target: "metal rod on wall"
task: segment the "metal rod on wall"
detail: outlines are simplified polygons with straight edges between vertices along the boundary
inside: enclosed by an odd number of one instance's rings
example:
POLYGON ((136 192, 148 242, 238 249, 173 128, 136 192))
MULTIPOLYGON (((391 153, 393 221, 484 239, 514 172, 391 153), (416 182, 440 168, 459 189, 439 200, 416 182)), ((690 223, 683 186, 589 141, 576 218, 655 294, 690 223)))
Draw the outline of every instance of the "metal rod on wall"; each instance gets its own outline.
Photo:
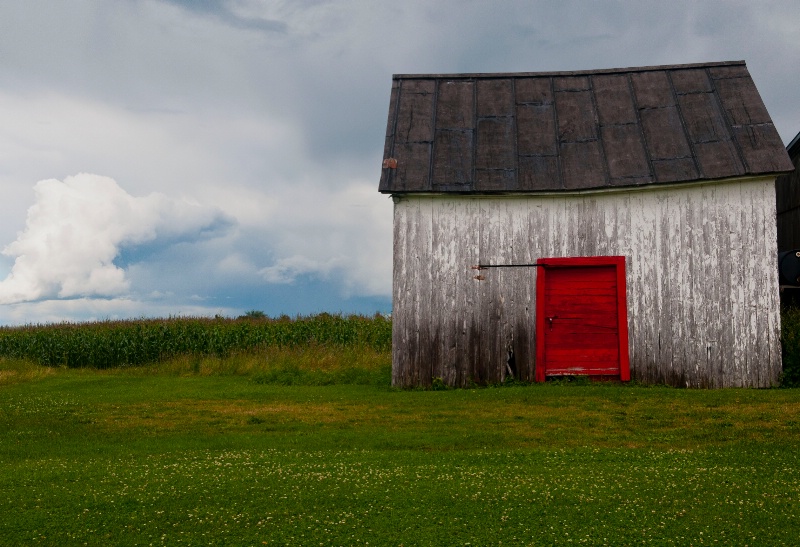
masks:
POLYGON ((505 264, 501 265, 495 264, 480 264, 471 266, 471 269, 478 270, 482 270, 492 268, 501 268, 524 267, 545 267, 545 264, 537 264, 505 264))
MULTIPOLYGON (((535 264, 480 264, 471 266, 471 269, 476 270, 483 270, 491 268, 508 268, 531 267, 545 267, 547 266, 544 264, 533 263, 535 264)), ((482 281, 486 279, 484 275, 473 276, 475 280, 482 281)))

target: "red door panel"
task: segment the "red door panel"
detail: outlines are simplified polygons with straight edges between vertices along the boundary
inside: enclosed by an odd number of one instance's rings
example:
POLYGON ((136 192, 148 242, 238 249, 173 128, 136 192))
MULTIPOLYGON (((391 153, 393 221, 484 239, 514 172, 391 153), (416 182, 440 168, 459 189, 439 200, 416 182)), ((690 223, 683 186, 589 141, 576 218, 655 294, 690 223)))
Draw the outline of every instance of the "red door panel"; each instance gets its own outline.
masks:
POLYGON ((629 379, 627 336, 627 317, 625 299, 625 257, 582 257, 576 258, 541 259, 537 279, 537 350, 536 381, 543 381, 547 375, 614 375, 625 381, 629 379))

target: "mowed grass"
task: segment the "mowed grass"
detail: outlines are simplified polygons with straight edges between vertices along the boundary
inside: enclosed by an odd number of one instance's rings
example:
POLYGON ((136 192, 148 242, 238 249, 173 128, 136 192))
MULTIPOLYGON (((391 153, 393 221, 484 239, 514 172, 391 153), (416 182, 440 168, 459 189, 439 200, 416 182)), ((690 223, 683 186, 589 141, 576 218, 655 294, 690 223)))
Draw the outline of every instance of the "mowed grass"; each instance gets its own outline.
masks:
POLYGON ((42 368, 20 361, 0 360, 0 545, 17 545, 796 545, 800 530, 800 390, 681 390, 658 387, 556 384, 441 391, 399 391, 388 387, 388 353, 350 354, 345 350, 313 347, 223 358, 184 357, 150 367, 107 370, 42 368))

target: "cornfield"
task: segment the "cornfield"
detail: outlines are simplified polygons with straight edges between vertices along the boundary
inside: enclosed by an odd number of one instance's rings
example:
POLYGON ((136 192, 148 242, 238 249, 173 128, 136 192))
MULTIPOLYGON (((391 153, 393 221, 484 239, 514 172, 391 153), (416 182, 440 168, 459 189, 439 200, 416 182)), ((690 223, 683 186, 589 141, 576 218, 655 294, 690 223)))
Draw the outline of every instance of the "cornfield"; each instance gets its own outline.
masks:
POLYGON ((304 346, 320 346, 346 348, 367 348, 381 353, 391 349, 391 320, 377 313, 374 317, 323 314, 294 318, 242 317, 237 319, 223 318, 178 318, 55 324, 0 328, 0 357, 26 360, 43 366, 88 367, 100 369, 150 364, 185 355, 227 357, 235 354, 252 352, 274 348, 292 348, 304 346))

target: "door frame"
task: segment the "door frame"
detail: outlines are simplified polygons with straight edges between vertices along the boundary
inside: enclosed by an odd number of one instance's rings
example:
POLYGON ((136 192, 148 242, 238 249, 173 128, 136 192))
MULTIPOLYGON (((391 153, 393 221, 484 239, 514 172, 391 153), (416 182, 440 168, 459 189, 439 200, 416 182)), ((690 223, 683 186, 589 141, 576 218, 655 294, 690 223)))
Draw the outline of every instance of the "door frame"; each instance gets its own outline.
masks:
POLYGON ((611 266, 615 267, 616 274, 618 327, 620 376, 620 381, 630 381, 630 375, 626 288, 626 258, 622 256, 593 256, 588 257, 542 258, 537 260, 536 301, 536 348, 535 381, 542 382, 546 381, 545 327, 545 293, 547 273, 548 269, 611 266))

